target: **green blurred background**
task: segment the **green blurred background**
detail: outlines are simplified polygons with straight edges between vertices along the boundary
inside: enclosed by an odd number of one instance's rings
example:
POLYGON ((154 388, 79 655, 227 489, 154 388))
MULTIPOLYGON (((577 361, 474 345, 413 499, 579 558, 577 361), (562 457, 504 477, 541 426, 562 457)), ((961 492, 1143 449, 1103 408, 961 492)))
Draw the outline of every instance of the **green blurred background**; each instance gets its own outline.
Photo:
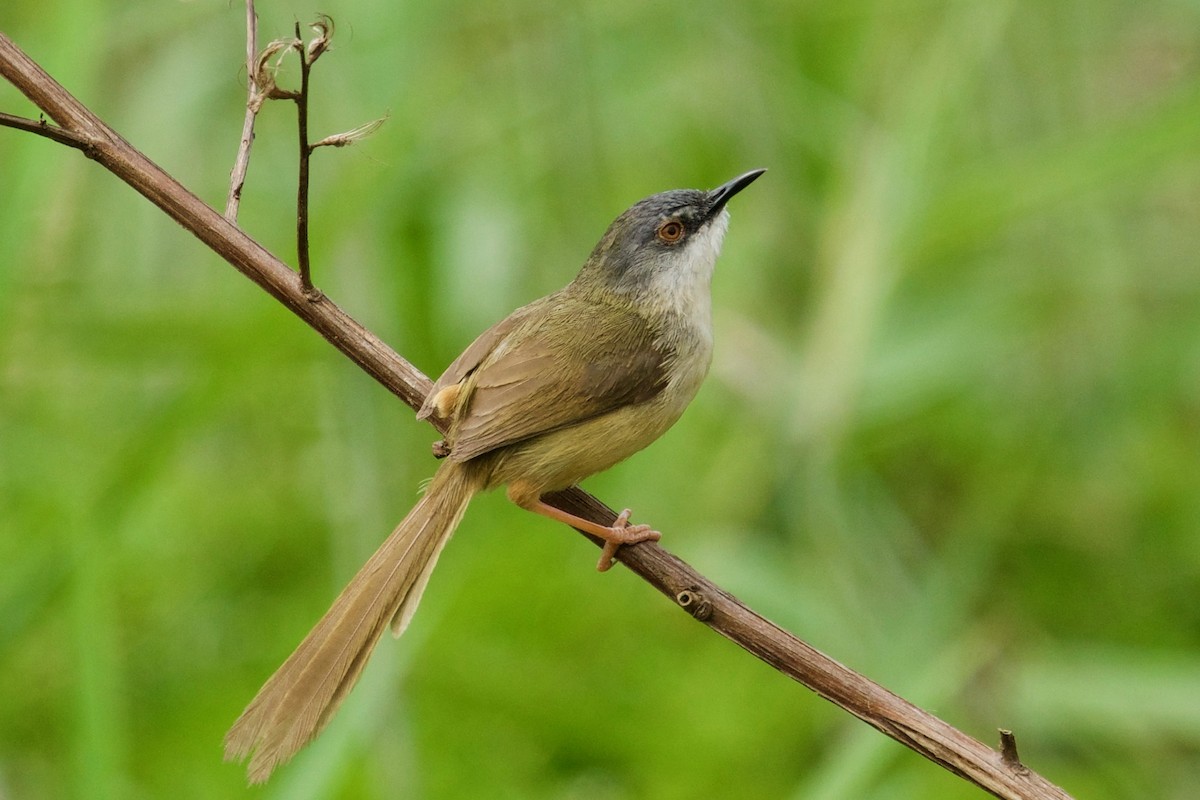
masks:
MULTIPOLYGON (((266 0, 259 4, 263 42, 324 11, 339 24, 334 51, 316 67, 312 129, 318 137, 388 114, 386 126, 362 145, 318 154, 313 179, 313 254, 319 286, 431 376, 486 325, 568 280, 612 217, 641 196, 672 187, 710 187, 754 166, 771 171, 738 199, 714 286, 717 352, 711 377, 684 419, 661 442, 587 487, 664 531, 664 544, 760 611, 815 645, 986 742, 1013 727, 1026 763, 1082 798, 1195 798, 1200 769, 1200 2, 943 2, 352 2, 292 5, 266 0)), ((0 798, 957 798, 983 795, 720 640, 622 569, 595 574, 595 549, 565 529, 512 508, 499 493, 478 499, 446 553, 409 635, 382 643, 362 683, 323 738, 261 789, 245 790, 242 768, 221 763, 222 733, 411 503, 432 469, 432 430, 289 314, 134 193, 77 153, 24 133, 0 133, 0 798)), ((221 207, 240 129, 245 82, 243 8, 233 2, 4 0, 0 28, 132 142, 208 201, 221 207)), ((276 103, 263 113, 240 221, 286 261, 294 262, 294 113, 276 103)), ((37 116, 30 104, 4 84, 0 111, 37 116)))

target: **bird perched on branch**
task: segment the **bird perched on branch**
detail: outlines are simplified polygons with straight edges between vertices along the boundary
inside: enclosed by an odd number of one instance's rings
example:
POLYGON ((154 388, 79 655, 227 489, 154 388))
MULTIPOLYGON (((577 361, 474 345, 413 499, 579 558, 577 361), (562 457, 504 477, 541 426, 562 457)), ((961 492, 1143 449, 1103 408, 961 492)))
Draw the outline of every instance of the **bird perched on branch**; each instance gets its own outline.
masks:
POLYGON ((261 782, 322 730, 352 688, 386 626, 398 637, 412 618, 438 557, 475 493, 503 485, 515 504, 597 536, 605 542, 599 568, 607 570, 618 547, 660 538, 648 525, 630 525, 628 508, 606 527, 545 504, 542 495, 569 487, 646 447, 674 424, 695 395, 709 368, 712 350, 710 281, 728 224, 727 201, 765 172, 761 169, 745 173, 712 190, 673 190, 654 195, 633 205, 613 221, 573 281, 559 291, 524 306, 480 335, 437 380, 417 418, 437 417, 446 424, 447 435, 438 452, 445 457, 422 498, 334 601, 333 605, 245 709, 224 739, 227 759, 251 757, 248 771, 251 782, 261 782))

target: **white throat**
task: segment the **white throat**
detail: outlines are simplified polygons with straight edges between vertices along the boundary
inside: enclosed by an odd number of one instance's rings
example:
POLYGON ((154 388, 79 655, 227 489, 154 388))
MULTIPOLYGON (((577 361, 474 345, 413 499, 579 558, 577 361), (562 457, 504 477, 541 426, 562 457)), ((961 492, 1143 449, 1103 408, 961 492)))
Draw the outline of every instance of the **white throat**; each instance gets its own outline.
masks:
POLYGON ((671 309, 680 317, 693 320, 706 327, 711 318, 711 281, 717 259, 728 227, 728 211, 722 210, 719 215, 686 242, 681 253, 672 254, 673 263, 667 268, 655 271, 653 291, 656 297, 664 298, 671 309))

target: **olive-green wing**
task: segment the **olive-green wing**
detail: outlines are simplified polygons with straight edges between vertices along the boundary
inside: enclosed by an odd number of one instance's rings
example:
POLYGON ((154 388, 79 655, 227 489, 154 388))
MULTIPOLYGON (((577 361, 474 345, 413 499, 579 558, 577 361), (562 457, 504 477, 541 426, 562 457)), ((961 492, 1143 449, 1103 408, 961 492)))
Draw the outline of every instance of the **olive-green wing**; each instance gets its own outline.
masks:
POLYGON ((417 419, 424 420, 436 414, 435 400, 443 389, 458 384, 479 367, 480 363, 494 351, 498 344, 506 339, 527 315, 532 306, 524 306, 479 335, 446 369, 434 384, 417 415, 417 419))
POLYGON ((574 301, 543 304, 536 314, 526 314, 502 330, 503 323, 495 327, 486 353, 473 369, 463 370, 466 396, 450 429, 451 459, 464 461, 503 446, 584 421, 619 407, 642 402, 656 396, 666 384, 671 350, 662 344, 642 318, 630 310, 611 307, 600 310, 574 301))

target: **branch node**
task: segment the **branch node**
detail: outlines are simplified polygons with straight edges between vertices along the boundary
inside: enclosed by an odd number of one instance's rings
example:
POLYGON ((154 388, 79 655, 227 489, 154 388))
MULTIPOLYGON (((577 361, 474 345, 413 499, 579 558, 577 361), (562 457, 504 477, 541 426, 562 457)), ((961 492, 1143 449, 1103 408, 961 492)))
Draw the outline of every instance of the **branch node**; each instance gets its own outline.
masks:
POLYGON ((698 588, 693 587, 678 593, 675 598, 680 607, 689 613, 698 620, 705 621, 711 618, 713 609, 711 603, 698 588))
POLYGON ((443 439, 437 441, 432 444, 432 452, 435 459, 443 459, 447 457, 451 454, 451 448, 447 441, 443 439))
POLYGON ((1001 761, 1005 766, 1016 773, 1024 775, 1029 773, 1029 769, 1021 763, 1018 753, 1015 735, 1011 730, 999 728, 1001 761))

